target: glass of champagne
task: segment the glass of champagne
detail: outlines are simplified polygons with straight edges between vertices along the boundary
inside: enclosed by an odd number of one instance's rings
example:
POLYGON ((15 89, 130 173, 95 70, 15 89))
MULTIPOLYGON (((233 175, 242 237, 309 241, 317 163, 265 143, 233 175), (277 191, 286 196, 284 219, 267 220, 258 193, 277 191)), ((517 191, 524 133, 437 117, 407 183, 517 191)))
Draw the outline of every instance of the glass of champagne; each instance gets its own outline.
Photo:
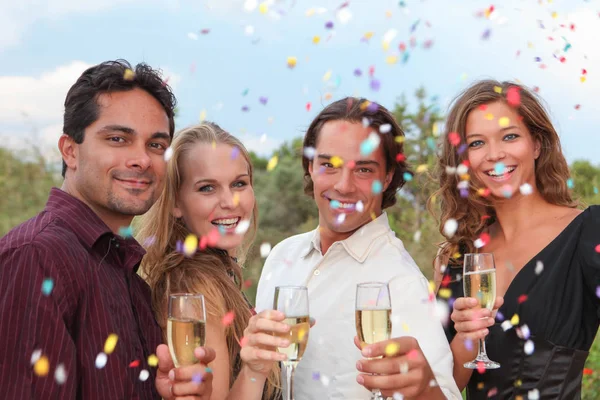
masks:
MULTIPOLYGON (((477 299, 482 308, 486 308, 491 311, 493 308, 496 296, 496 283, 495 266, 493 254, 489 253, 482 253, 472 254, 464 254, 463 278, 464 292, 465 297, 472 297, 477 299)), ((496 369, 500 367, 500 364, 489 359, 486 352, 485 343, 484 339, 480 339, 477 357, 473 360, 464 364, 464 368, 475 369, 481 368, 490 369, 496 369)))
POLYGON ((205 328, 206 318, 204 298, 202 294, 196 294, 182 293, 169 295, 167 329, 168 345, 172 358, 176 367, 191 365, 198 362, 194 354, 194 348, 204 346, 205 342, 205 328))
MULTIPOLYGON (((357 285, 356 292, 355 323, 358 337, 362 348, 368 345, 390 339, 392 329, 391 320, 391 303, 388 284, 380 282, 365 282, 357 285)), ((379 389, 373 389, 370 400, 383 400, 384 398, 379 389)))
POLYGON ((274 304, 273 308, 286 314, 284 322, 290 326, 290 330, 285 333, 276 333, 275 335, 281 338, 289 340, 290 344, 287 348, 278 348, 279 352, 286 354, 288 360, 282 361, 282 374, 286 384, 284 400, 293 400, 293 377, 297 364, 301 360, 306 348, 310 329, 309 316, 309 304, 307 287, 299 286, 280 286, 275 288, 274 304))

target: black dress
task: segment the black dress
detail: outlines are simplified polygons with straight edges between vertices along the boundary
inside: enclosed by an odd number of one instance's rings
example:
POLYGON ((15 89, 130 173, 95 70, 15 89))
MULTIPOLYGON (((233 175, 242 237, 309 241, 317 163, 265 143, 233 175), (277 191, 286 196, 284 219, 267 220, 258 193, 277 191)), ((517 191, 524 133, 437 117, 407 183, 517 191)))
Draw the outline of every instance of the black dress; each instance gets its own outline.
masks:
MULTIPOLYGON (((579 215, 550 243, 524 266, 514 278, 507 291, 495 325, 490 328, 490 332, 486 339, 487 352, 490 359, 501 364, 501 368, 480 373, 475 369, 467 387, 467 399, 503 399, 528 398, 528 392, 538 390, 540 399, 581 399, 581 381, 585 361, 598 329, 600 317, 600 246, 600 206, 591 206, 579 215), (506 330, 502 326, 502 319, 510 321, 516 313, 519 318, 518 324, 506 330)), ((444 274, 450 277, 449 287, 453 298, 463 297, 462 268, 447 268, 444 274)), ((456 332, 450 319, 446 332, 450 342, 456 332)))

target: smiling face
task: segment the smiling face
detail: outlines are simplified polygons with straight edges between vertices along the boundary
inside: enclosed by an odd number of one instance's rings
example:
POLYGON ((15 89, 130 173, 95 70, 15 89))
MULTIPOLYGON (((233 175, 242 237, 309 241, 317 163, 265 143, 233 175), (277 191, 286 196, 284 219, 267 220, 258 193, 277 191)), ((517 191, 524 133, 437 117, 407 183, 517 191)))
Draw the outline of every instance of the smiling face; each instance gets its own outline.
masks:
POLYGON ((386 190, 392 177, 392 172, 386 174, 386 167, 384 155, 380 146, 368 156, 361 156, 360 144, 367 139, 373 128, 364 128, 361 123, 356 123, 340 120, 326 122, 319 133, 315 149, 315 157, 309 165, 309 172, 314 185, 314 197, 319 210, 319 222, 321 230, 338 240, 342 240, 348 237, 362 226, 371 221, 371 211, 378 217, 382 211, 382 192, 386 190), (379 191, 375 194, 373 188, 376 181, 380 184, 379 191), (338 165, 339 158, 343 161, 343 166, 338 165))
POLYGON ((221 233, 215 247, 225 250, 233 250, 241 245, 244 235, 234 233, 241 221, 251 221, 255 200, 254 193, 250 181, 248 161, 229 145, 220 143, 215 145, 200 142, 195 144, 182 156, 180 168, 183 178, 181 186, 177 194, 176 206, 172 214, 177 218, 182 218, 190 231, 198 236, 206 236, 217 228, 221 233))
POLYGON ((113 229, 129 224, 133 216, 145 213, 153 204, 160 193, 165 169, 164 153, 170 144, 169 121, 166 113, 158 101, 145 91, 137 88, 132 90, 98 95, 99 114, 98 119, 85 129, 83 142, 78 144, 66 134, 62 136, 59 143, 65 161, 68 167, 64 187, 67 191, 87 204, 113 229))
POLYGON ((498 198, 509 198, 518 193, 520 186, 528 182, 535 189, 535 160, 540 156, 540 143, 534 140, 517 112, 512 108, 503 102, 495 102, 487 105, 486 109, 477 108, 469 113, 466 126, 466 138, 468 146, 468 159, 471 165, 472 174, 489 189, 492 196, 498 198))

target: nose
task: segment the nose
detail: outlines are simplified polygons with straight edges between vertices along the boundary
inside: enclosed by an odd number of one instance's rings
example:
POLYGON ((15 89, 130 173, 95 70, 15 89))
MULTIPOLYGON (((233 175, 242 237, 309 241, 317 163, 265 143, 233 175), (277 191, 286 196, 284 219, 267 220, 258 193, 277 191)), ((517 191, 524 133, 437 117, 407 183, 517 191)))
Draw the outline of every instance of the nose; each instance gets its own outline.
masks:
POLYGON ((139 170, 140 171, 145 171, 152 165, 152 160, 145 145, 143 145, 131 149, 127 163, 127 167, 139 170))
POLYGON ((506 154, 504 150, 502 145, 490 143, 487 147, 486 160, 490 162, 496 162, 505 158, 506 154))
POLYGON ((338 179, 334 186, 334 189, 341 194, 352 193, 355 189, 354 178, 352 174, 352 169, 343 167, 340 174, 338 179))
POLYGON ((227 188, 221 192, 220 199, 220 207, 223 209, 231 209, 235 208, 237 204, 236 203, 240 200, 236 199, 236 193, 232 193, 232 191, 228 188, 227 188))

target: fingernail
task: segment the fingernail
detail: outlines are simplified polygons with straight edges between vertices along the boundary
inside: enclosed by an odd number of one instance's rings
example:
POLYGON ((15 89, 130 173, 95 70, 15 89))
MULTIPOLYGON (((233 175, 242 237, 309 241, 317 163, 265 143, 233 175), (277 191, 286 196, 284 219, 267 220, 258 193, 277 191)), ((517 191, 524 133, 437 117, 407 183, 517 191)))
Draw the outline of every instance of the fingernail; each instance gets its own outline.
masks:
POLYGON ((364 383, 364 379, 362 375, 358 375, 357 378, 357 382, 362 385, 364 383))
POLYGON ((203 347, 198 347, 197 346, 196 351, 198 358, 203 358, 206 354, 206 353, 203 347))
POLYGON ((369 347, 365 347, 362 351, 362 354, 366 357, 370 357, 372 352, 370 348, 369 347))
POLYGON ((290 345, 290 341, 285 339, 280 341, 280 347, 288 347, 290 345))
POLYGON ((488 318, 488 323, 491 325, 493 325, 495 321, 494 322, 494 318, 488 318))
POLYGON ((174 370, 170 370, 168 376, 171 381, 174 381, 175 377, 175 373, 174 370))
POLYGON ((357 370, 361 371, 363 370, 362 368, 362 364, 359 360, 356 364, 356 366, 357 370))
POLYGON ((310 318, 309 320, 309 324, 312 325, 314 325, 316 322, 315 318, 310 318))

